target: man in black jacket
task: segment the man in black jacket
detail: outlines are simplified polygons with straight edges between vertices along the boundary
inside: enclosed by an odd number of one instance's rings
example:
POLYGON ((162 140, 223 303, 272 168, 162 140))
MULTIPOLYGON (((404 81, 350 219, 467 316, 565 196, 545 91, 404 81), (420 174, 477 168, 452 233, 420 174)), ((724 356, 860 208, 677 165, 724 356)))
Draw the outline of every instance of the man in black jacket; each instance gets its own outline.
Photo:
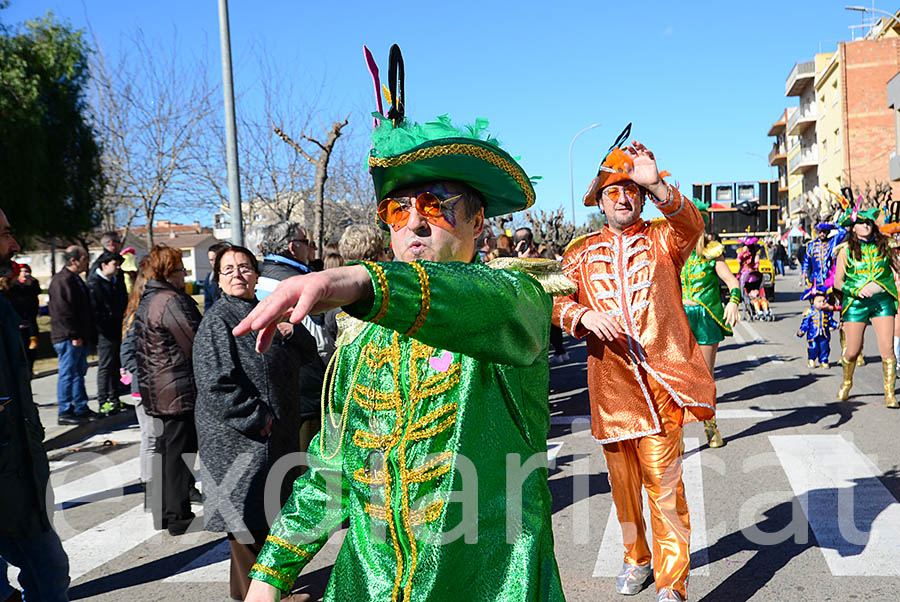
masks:
POLYGON ((100 416, 88 408, 84 379, 87 369, 87 345, 94 340, 94 329, 91 303, 87 287, 79 275, 87 270, 89 258, 86 250, 77 246, 69 246, 63 256, 65 267, 53 276, 49 288, 49 309, 51 320, 51 340, 59 359, 58 382, 59 424, 79 424, 100 416))
POLYGON ((98 391, 97 397, 101 412, 106 415, 119 412, 121 403, 118 396, 120 363, 119 354, 121 342, 122 322, 127 302, 124 286, 118 285, 123 279, 120 273, 120 267, 123 261, 123 256, 107 250, 100 255, 96 262, 98 267, 89 274, 87 281, 97 333, 98 371, 97 375, 98 391))
MULTIPOLYGON (((308 263, 314 256, 316 247, 298 223, 285 221, 274 224, 265 229, 260 247, 264 255, 264 260, 260 267, 260 276, 256 289, 256 297, 261 300, 276 288, 279 282, 291 277, 309 273, 308 263)), ((303 421, 300 431, 300 449, 305 452, 313 436, 318 432, 320 423, 320 398, 326 363, 335 349, 335 340, 324 325, 324 316, 307 316, 295 328, 304 328, 315 338, 319 355, 323 362, 307 362, 300 367, 300 408, 303 421)))
MULTIPOLYGON (((49 520, 46 495, 49 478, 49 464, 42 443, 44 432, 30 389, 30 374, 18 329, 19 317, 9 302, 0 296, 0 465, 3 469, 0 473, 0 558, 20 568, 19 580, 27 600, 63 601, 68 599, 69 569, 68 558, 49 520)), ((4 212, 0 209, 0 277, 10 278, 12 271, 11 258, 19 249, 4 212)))

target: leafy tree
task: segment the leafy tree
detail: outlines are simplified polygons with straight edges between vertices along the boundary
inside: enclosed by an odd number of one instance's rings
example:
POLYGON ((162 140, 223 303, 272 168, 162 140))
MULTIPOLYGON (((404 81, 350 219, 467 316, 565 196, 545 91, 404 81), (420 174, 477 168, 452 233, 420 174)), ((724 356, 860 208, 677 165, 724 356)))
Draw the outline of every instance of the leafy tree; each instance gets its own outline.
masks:
POLYGON ((83 32, 56 20, 49 11, 46 16, 15 27, 0 25, 0 167, 0 204, 21 237, 26 239, 32 236, 75 238, 92 229, 99 221, 95 202, 102 194, 103 181, 99 158, 100 151, 88 119, 84 93, 89 78, 88 57, 90 50, 84 40, 83 32))

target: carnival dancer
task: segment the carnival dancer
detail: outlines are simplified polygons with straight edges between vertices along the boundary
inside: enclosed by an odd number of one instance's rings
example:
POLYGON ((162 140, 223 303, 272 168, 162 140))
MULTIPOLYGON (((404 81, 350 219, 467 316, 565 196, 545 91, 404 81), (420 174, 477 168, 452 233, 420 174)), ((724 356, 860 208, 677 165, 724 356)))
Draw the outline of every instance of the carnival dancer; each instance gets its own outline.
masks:
POLYGON ((797 333, 798 338, 806 334, 808 346, 808 367, 813 368, 820 367, 829 368, 830 342, 831 330, 838 328, 838 324, 833 317, 834 308, 829 299, 829 292, 821 287, 809 289, 804 297, 810 299, 810 308, 804 312, 800 328, 797 333))
POLYGON ((588 337, 588 373, 593 435, 603 446, 612 493, 625 544, 623 570, 615 582, 618 593, 637 594, 655 574, 658 601, 685 601, 689 567, 690 520, 681 477, 681 435, 683 423, 715 417, 715 384, 682 308, 675 305, 679 290, 680 272, 703 230, 703 220, 695 206, 661 178, 653 153, 637 141, 623 149, 631 129, 628 125, 604 160, 584 199, 585 206, 601 204, 608 221, 602 230, 574 240, 564 254, 563 271, 578 287, 578 292, 554 302, 554 322, 578 338, 588 337), (647 544, 641 494, 642 485, 648 494, 654 551, 647 544), (640 216, 647 197, 659 208, 665 218, 646 223, 640 216))
POLYGON ((801 268, 804 285, 808 288, 826 286, 826 281, 832 272, 834 261, 832 254, 833 246, 829 240, 829 234, 835 228, 833 223, 821 222, 816 225, 817 238, 807 244, 806 251, 801 268))
POLYGON ((547 359, 552 299, 531 272, 566 294, 574 289, 553 261, 515 258, 508 269, 494 269, 478 262, 475 244, 487 217, 530 208, 536 196, 528 177, 515 160, 484 134, 485 120, 465 130, 453 127, 446 116, 420 126, 404 119, 403 66, 398 47, 391 48, 391 110, 385 117, 380 111, 368 162, 379 201, 377 218, 390 235, 397 262, 363 262, 285 280, 234 330, 239 335, 258 330, 257 349, 266 349, 283 314, 293 306, 291 322, 341 306, 354 320, 344 329, 326 378, 323 429, 310 445, 310 470, 298 479, 250 574, 253 580, 247 600, 277 600, 278 590, 288 592, 300 571, 324 545, 330 532, 347 519, 351 523, 325 593, 325 601, 442 601, 456 599, 466 590, 480 600, 511 602, 564 600, 554 553, 545 447, 549 428, 547 359), (507 498, 507 470, 509 454, 533 460, 507 498))
MULTIPOLYGON (((702 234, 681 272, 682 301, 692 331, 713 379, 718 346, 725 336, 731 336, 734 325, 739 319, 739 305, 741 301, 740 285, 723 258, 724 246, 711 235, 702 234), (729 290, 729 302, 723 307, 719 285, 720 279, 729 290)), ((723 447, 724 443, 718 430, 715 417, 703 422, 709 448, 723 447)), ((708 204, 694 198, 694 202, 703 217, 705 225, 709 223, 708 204)))
POLYGON ((889 408, 900 408, 894 392, 897 362, 893 349, 894 316, 897 310, 897 290, 894 280, 894 273, 898 271, 898 261, 893 240, 878 230, 876 223, 883 217, 879 208, 859 210, 858 206, 852 210, 848 209, 840 224, 849 229, 847 239, 838 250, 834 286, 843 293, 842 323, 846 336, 846 348, 842 357, 843 379, 836 398, 841 401, 847 400, 852 386, 857 357, 860 353, 867 322, 871 321, 875 331, 882 362, 885 406, 889 408))

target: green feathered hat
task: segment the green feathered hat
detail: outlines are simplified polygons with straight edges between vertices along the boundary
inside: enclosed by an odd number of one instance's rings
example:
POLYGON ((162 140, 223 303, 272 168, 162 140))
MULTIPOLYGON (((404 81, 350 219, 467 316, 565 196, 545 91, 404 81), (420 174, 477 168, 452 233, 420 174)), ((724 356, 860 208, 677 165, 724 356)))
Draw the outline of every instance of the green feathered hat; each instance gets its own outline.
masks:
POLYGON ((391 109, 383 115, 377 70, 370 52, 365 48, 367 62, 375 83, 378 111, 373 114, 376 121, 368 163, 378 199, 382 199, 393 190, 420 182, 439 180, 451 180, 464 183, 480 193, 485 203, 485 217, 491 217, 530 208, 536 200, 531 180, 516 160, 501 148, 498 141, 485 133, 489 121, 479 118, 474 125, 455 127, 446 114, 422 125, 405 119, 404 76, 402 56, 398 47, 393 45, 390 54, 390 91, 384 90, 391 109))
POLYGON ((883 215, 881 209, 877 207, 873 207, 863 210, 859 210, 858 202, 856 207, 847 209, 839 222, 842 227, 852 227, 857 221, 867 219, 880 226, 879 221, 883 221, 883 215))

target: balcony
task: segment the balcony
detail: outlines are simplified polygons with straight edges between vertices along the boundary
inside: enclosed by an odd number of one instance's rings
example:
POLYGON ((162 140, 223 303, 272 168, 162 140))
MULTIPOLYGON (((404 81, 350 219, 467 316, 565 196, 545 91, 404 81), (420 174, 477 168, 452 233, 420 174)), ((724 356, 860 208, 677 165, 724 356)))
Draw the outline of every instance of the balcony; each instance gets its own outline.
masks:
POLYGON ((786 165, 787 161, 787 154, 786 145, 774 143, 768 157, 768 163, 773 166, 778 165, 786 165))
POLYGON ((799 96, 806 86, 810 85, 814 82, 815 74, 815 65, 814 60, 802 63, 796 63, 790 73, 786 81, 786 96, 799 96))
POLYGON ((793 136, 800 136, 809 126, 814 126, 817 118, 817 109, 815 103, 810 103, 806 105, 802 105, 790 114, 787 125, 787 134, 793 136))
POLYGON ((803 150, 792 158, 789 162, 788 171, 792 175, 802 174, 811 169, 815 169, 818 165, 818 147, 812 147, 803 150))

